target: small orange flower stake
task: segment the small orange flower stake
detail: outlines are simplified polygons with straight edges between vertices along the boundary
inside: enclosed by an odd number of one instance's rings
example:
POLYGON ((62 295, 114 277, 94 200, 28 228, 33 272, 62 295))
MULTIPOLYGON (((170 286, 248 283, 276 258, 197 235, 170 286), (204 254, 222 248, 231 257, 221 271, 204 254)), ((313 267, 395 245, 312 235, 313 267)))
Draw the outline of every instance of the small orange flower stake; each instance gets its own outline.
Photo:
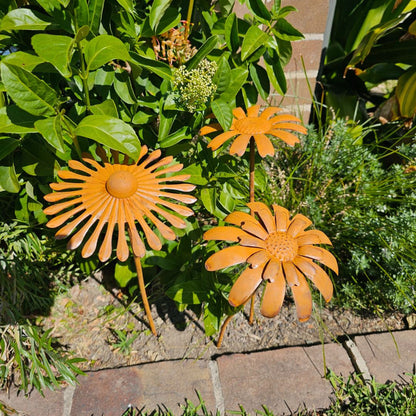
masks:
POLYGON ((140 259, 145 255, 146 249, 136 226, 137 221, 150 247, 155 250, 161 250, 163 243, 147 223, 152 223, 166 240, 174 240, 177 236, 172 229, 161 221, 159 217, 166 219, 173 227, 186 228, 186 222, 176 214, 186 217, 193 215, 193 211, 188 207, 169 201, 169 199, 187 204, 195 202, 196 198, 182 193, 192 191, 196 186, 180 182, 188 180, 191 175, 171 175, 183 169, 181 164, 172 164, 173 156, 166 157, 157 161, 161 155, 161 150, 156 150, 140 163, 149 150, 143 145, 137 163, 129 165, 127 155, 123 164, 118 163, 118 153, 113 153, 115 163, 110 164, 102 148, 97 151, 104 163, 104 167, 91 157, 82 158, 89 166, 74 160, 69 161, 68 166, 74 171, 66 170, 59 171, 58 176, 64 181, 50 184, 51 188, 56 191, 45 196, 46 201, 54 203, 43 211, 48 215, 60 214, 46 223, 49 228, 60 227, 69 220, 71 221, 58 230, 55 236, 59 240, 68 237, 82 222, 86 221, 78 231, 72 236, 67 245, 68 249, 75 249, 80 246, 87 235, 89 236, 82 249, 81 255, 85 258, 91 256, 96 250, 101 232, 106 228, 104 238, 98 252, 99 260, 104 262, 111 257, 113 234, 117 234, 116 256, 121 261, 126 261, 130 253, 126 237, 126 225, 137 271, 140 291, 152 334, 157 335, 147 298, 140 259))
MULTIPOLYGON (((229 294, 229 303, 235 307, 242 305, 252 296, 262 281, 266 283, 265 290, 261 306, 261 315, 271 318, 279 313, 285 296, 286 282, 292 291, 296 306, 298 319, 302 322, 310 318, 312 311, 312 299, 309 287, 304 275, 312 281, 327 302, 332 298, 333 286, 328 274, 313 260, 317 260, 338 274, 338 266, 335 257, 325 249, 315 246, 315 244, 332 244, 327 236, 319 230, 304 230, 312 224, 308 218, 301 214, 296 214, 291 221, 288 210, 278 205, 273 205, 274 215, 264 203, 254 202, 247 204, 250 209, 259 219, 252 215, 242 212, 233 212, 226 217, 225 221, 237 226, 218 226, 207 231, 204 235, 205 240, 215 240, 237 242, 238 245, 225 248, 215 253, 208 258, 205 264, 207 271, 215 271, 242 263, 248 263, 247 267, 236 280, 229 294)), ((220 347, 225 330, 224 324, 216 346, 220 347)))
MULTIPOLYGON (((302 121, 295 116, 288 114, 284 114, 274 115, 284 110, 277 107, 268 107, 259 115, 260 105, 255 105, 247 109, 247 115, 241 107, 233 109, 234 118, 229 131, 224 132, 215 137, 207 146, 215 151, 230 139, 237 136, 231 145, 228 153, 242 156, 245 152, 252 137, 257 147, 259 153, 262 158, 268 155, 274 156, 274 147, 267 135, 275 136, 291 146, 299 142, 298 137, 289 131, 295 131, 304 134, 307 132, 306 128, 296 123, 302 121)), ((223 129, 219 123, 214 123, 203 127, 200 131, 201 136, 216 132, 220 132, 223 129)))
MULTIPOLYGON (((255 105, 247 109, 247 114, 239 107, 233 110, 234 120, 233 118, 230 130, 222 133, 215 137, 207 146, 214 151, 216 150, 233 137, 237 136, 231 145, 229 151, 230 154, 236 154, 241 157, 246 151, 248 144, 250 145, 249 168, 249 199, 251 203, 255 201, 255 145, 257 145, 258 152, 262 158, 274 155, 274 147, 267 135, 271 135, 280 139, 291 146, 299 142, 299 138, 289 131, 295 131, 303 134, 307 134, 307 128, 296 123, 302 122, 299 118, 289 114, 275 114, 284 111, 280 108, 276 107, 268 107, 259 115, 260 105, 255 105)), ((205 126, 200 130, 200 134, 203 135, 221 131, 222 127, 218 122, 205 126)), ((249 323, 252 324, 254 319, 254 296, 251 300, 249 323)))

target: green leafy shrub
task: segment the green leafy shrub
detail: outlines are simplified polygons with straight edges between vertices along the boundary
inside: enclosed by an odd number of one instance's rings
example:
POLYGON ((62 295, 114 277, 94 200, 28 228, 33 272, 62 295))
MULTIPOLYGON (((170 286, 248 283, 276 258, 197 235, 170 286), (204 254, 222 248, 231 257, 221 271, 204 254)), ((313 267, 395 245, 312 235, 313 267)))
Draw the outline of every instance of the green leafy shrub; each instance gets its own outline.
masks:
POLYGON ((408 312, 415 307, 414 300, 416 283, 415 254, 416 231, 415 210, 416 203, 415 182, 416 143, 403 145, 399 138, 395 146, 387 147, 383 143, 393 141, 391 137, 374 142, 372 138, 367 140, 366 135, 373 132, 372 128, 367 129, 341 120, 333 122, 324 134, 311 130, 294 152, 282 149, 275 161, 271 161, 270 171, 272 192, 270 197, 293 211, 304 211, 312 220, 315 226, 325 232, 334 244, 334 254, 338 257, 341 275, 333 280, 338 292, 335 299, 341 305, 374 312, 378 309, 408 312), (398 162, 392 163, 389 159, 393 153, 398 162))

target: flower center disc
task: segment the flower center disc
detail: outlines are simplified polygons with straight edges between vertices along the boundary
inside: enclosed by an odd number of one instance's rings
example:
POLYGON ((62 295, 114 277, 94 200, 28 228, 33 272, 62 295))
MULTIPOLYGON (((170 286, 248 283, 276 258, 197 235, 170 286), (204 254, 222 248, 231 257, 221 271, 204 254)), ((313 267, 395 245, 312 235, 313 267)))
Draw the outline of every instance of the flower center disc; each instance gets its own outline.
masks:
POLYGON ((249 117, 238 120, 236 120, 234 125, 236 130, 237 130, 241 133, 246 134, 263 134, 270 130, 271 126, 271 122, 268 120, 262 119, 258 117, 249 117))
POLYGON ((289 236, 284 232, 277 232, 269 235, 269 237, 265 240, 266 246, 266 250, 276 259, 283 262, 292 260, 296 257, 298 250, 298 246, 297 242, 293 238, 289 236))
POLYGON ((110 195, 116 198, 127 198, 133 195, 137 191, 138 185, 137 180, 133 174, 127 171, 116 171, 110 175, 106 183, 106 189, 110 195))

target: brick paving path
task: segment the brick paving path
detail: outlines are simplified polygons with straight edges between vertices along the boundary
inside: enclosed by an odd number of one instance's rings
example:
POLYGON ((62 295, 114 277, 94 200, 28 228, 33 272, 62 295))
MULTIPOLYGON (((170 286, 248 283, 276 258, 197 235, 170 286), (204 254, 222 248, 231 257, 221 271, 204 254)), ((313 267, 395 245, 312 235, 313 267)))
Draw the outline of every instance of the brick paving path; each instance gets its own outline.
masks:
POLYGON ((328 381, 323 377, 326 367, 346 377, 354 372, 363 373, 369 372, 380 384, 389 380, 401 382, 406 381, 409 373, 415 373, 416 361, 416 330, 358 336, 343 343, 293 347, 243 354, 219 355, 209 360, 185 360, 158 362, 128 367, 90 372, 84 377, 80 377, 77 387, 70 386, 57 392, 46 391, 43 398, 35 391, 29 397, 19 396, 12 390, 9 395, 0 391, 0 400, 27 416, 120 416, 130 405, 150 412, 158 408, 171 410, 176 414, 181 414, 180 404, 188 400, 195 404, 199 403, 196 391, 199 392, 209 410, 222 412, 239 410, 240 405, 253 414, 264 405, 276 415, 288 415, 300 408, 315 409, 326 408, 330 403, 332 390, 328 381))

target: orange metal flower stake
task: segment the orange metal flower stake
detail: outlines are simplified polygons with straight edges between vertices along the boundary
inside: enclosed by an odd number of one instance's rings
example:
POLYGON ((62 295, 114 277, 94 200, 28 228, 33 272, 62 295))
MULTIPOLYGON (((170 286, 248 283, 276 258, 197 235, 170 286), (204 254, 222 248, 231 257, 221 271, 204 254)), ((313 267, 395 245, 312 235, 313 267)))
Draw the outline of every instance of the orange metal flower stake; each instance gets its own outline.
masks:
MULTIPOLYGON (((299 142, 299 138, 289 131, 296 131, 304 134, 307 132, 306 128, 296 123, 301 121, 296 117, 289 114, 275 114, 283 111, 279 108, 275 107, 268 107, 259 115, 260 106, 256 105, 247 109, 246 115, 241 107, 233 110, 234 119, 233 119, 230 130, 215 137, 208 145, 212 150, 216 150, 231 138, 237 136, 231 145, 229 152, 236 155, 242 156, 246 150, 249 143, 249 195, 250 203, 254 203, 255 199, 255 144, 261 157, 270 156, 274 156, 274 147, 267 134, 279 138, 291 146, 299 142)), ((202 135, 220 131, 221 127, 217 122, 203 127, 200 132, 202 135)), ((218 348, 221 345, 225 330, 232 317, 227 318, 222 326, 217 344, 218 348)), ((251 299, 250 306, 249 323, 252 324, 254 317, 254 293, 251 299)), ((253 210, 250 214, 254 215, 253 210)))
MULTIPOLYGON (((229 303, 235 307, 241 306, 253 295, 263 280, 266 285, 261 307, 261 315, 271 318, 279 313, 284 300, 286 283, 291 288, 296 306, 298 318, 301 322, 308 320, 312 312, 312 299, 309 286, 304 276, 310 279, 321 293, 327 302, 332 298, 333 290, 332 282, 328 275, 314 260, 318 261, 338 274, 338 266, 335 257, 325 249, 315 246, 315 244, 332 244, 327 236, 319 230, 304 230, 312 224, 308 217, 298 214, 290 221, 289 211, 279 205, 273 205, 274 216, 266 205, 260 202, 246 204, 255 215, 250 215, 243 212, 233 212, 226 217, 225 221, 239 227, 219 226, 208 230, 204 235, 205 240, 235 241, 238 245, 225 248, 211 255, 205 263, 207 270, 214 271, 243 263, 248 265, 235 282, 229 294, 229 303)), ((228 324, 229 318, 223 324, 217 346, 220 346, 224 335, 224 325, 228 324)))
POLYGON ((158 218, 164 218, 174 227, 185 228, 186 224, 184 220, 171 212, 187 217, 194 214, 190 208, 170 201, 172 200, 187 204, 195 202, 196 198, 179 192, 189 192, 195 189, 194 185, 180 182, 188 180, 191 175, 172 175, 182 169, 182 164, 172 164, 173 160, 171 156, 160 159, 161 151, 157 150, 149 154, 147 158, 141 161, 148 151, 147 147, 143 145, 137 163, 129 164, 127 155, 123 164, 118 163, 118 152, 112 152, 115 163, 110 164, 102 148, 96 149, 104 163, 100 164, 90 156, 83 159, 89 166, 74 160, 68 161, 68 166, 76 172, 65 170, 59 171, 58 176, 64 181, 50 184, 51 188, 56 191, 45 196, 46 201, 54 203, 43 211, 48 215, 59 214, 48 222, 47 227, 58 228, 71 219, 71 221, 57 231, 55 238, 60 239, 68 237, 83 222, 82 227, 72 236, 67 245, 68 249, 77 249, 88 234, 88 238, 82 249, 81 255, 85 258, 91 256, 96 250, 101 232, 106 228, 103 241, 98 252, 99 261, 105 262, 111 257, 113 234, 117 234, 116 256, 121 261, 126 261, 130 253, 125 231, 126 225, 137 271, 140 291, 152 334, 157 335, 147 298, 140 259, 146 254, 146 248, 136 227, 137 221, 150 247, 155 250, 162 249, 162 241, 149 226, 148 222, 154 225, 161 235, 168 240, 174 240, 176 236, 175 232, 158 218))

